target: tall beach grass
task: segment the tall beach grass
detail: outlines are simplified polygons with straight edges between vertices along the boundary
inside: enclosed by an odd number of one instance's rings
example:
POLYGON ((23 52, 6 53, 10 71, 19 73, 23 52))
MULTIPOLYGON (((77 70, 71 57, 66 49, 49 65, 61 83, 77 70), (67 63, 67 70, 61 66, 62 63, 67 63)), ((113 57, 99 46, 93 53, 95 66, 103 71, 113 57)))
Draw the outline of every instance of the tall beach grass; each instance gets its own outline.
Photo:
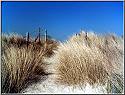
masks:
POLYGON ((41 44, 36 42, 32 42, 33 39, 29 41, 29 44, 27 48, 27 43, 25 39, 21 36, 13 35, 9 35, 11 36, 2 36, 2 64, 1 62, 2 69, 2 93, 18 93, 22 90, 24 89, 33 82, 36 82, 40 80, 44 75, 48 75, 47 71, 46 73, 47 66, 43 61, 44 57, 50 57, 53 53, 53 51, 52 50, 56 48, 57 44, 58 43, 52 40, 48 39, 47 42, 41 41, 41 44), (46 47, 43 45, 46 44, 46 47))
POLYGON ((57 51, 55 51, 55 55, 52 58, 52 59, 55 64, 54 66, 55 70, 56 78, 56 83, 61 84, 61 85, 85 87, 88 82, 91 86, 96 87, 96 85, 106 86, 106 90, 108 87, 107 93, 123 93, 123 43, 122 39, 114 35, 110 35, 100 36, 93 33, 89 33, 86 35, 85 33, 81 33, 77 35, 74 35, 65 42, 61 43, 60 44, 57 51), (108 85, 111 84, 110 86, 108 85))

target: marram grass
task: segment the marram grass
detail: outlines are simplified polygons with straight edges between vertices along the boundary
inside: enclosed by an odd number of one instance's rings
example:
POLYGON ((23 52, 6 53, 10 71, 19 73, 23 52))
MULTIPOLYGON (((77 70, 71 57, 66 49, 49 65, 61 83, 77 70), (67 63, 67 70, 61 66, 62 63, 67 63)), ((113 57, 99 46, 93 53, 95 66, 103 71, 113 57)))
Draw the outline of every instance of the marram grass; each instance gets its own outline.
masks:
POLYGON ((57 46, 56 42, 52 41, 53 40, 48 40, 48 42, 46 42, 46 47, 43 47, 45 46, 38 43, 30 42, 29 46, 27 48, 26 43, 27 43, 25 39, 21 36, 12 35, 10 36, 2 36, 2 62, 1 67, 2 65, 2 93, 20 93, 20 91, 24 89, 33 82, 35 82, 39 81, 42 77, 43 76, 49 74, 46 72, 47 66, 43 61, 44 57, 50 57, 53 53, 52 49, 53 50, 57 46))
POLYGON ((2 90, 6 92, 18 92, 23 89, 27 85, 30 80, 36 80, 40 78, 40 75, 45 74, 44 70, 46 66, 42 61, 44 53, 42 50, 37 54, 37 53, 32 51, 32 49, 28 50, 24 48, 19 49, 15 47, 11 47, 7 49, 6 48, 4 55, 2 56, 3 60, 3 61, 2 65, 3 64, 7 71, 7 75, 5 75, 6 80, 3 86, 3 89, 2 90), (3 90, 4 89, 6 90, 3 90))
MULTIPOLYGON (((56 50, 55 52, 55 54, 52 58, 52 59, 55 64, 54 66, 55 70, 56 78, 55 82, 62 85, 73 86, 85 87, 86 83, 88 83, 92 86, 99 85, 104 86, 111 83, 110 88, 112 90, 109 90, 108 88, 107 93, 122 93, 123 91, 123 67, 122 69, 123 63, 123 48, 122 39, 117 37, 113 35, 98 36, 98 35, 92 33, 88 33, 87 37, 85 34, 86 33, 80 33, 79 35, 75 35, 70 38, 65 42, 59 44, 57 52, 56 50)), ((108 85, 106 88, 106 90, 108 86, 109 87, 108 85)))
MULTIPOLYGON (((52 85, 57 85, 59 86, 57 88, 62 86, 67 87, 80 87, 82 91, 88 84, 94 88, 98 87, 99 86, 104 87, 107 93, 123 93, 123 87, 124 89, 123 82, 124 78, 123 77, 123 39, 114 35, 97 35, 93 33, 85 33, 81 32, 80 34, 74 35, 64 42, 59 42, 61 43, 57 45, 54 41, 48 40, 46 43, 46 47, 42 41, 41 44, 32 42, 33 38, 31 41, 28 48, 26 47, 26 43, 24 39, 19 37, 14 36, 10 37, 4 38, 4 42, 2 48, 3 49, 2 54, 2 92, 5 93, 18 93, 23 92, 28 85, 39 80, 45 75, 49 73, 49 72, 52 73, 53 78, 52 79, 56 83, 52 85)), ((47 83, 45 84, 48 90, 52 83, 47 83)), ((37 92, 38 91, 31 87, 31 91, 29 90, 27 91, 31 92, 37 92)), ((37 86, 40 87, 45 87, 43 82, 40 84, 43 86, 37 86)), ((53 90, 55 88, 52 86, 53 90)), ((41 92, 42 94, 42 89, 41 92)))

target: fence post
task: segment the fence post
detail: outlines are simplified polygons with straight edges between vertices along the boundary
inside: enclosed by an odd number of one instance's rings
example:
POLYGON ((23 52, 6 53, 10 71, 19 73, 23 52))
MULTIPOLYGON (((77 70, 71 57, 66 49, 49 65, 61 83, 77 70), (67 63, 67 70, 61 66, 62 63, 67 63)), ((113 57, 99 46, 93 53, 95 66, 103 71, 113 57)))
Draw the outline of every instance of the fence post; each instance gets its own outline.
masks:
POLYGON ((47 29, 45 29, 45 43, 47 40, 47 29))
POLYGON ((87 41, 87 32, 85 32, 85 37, 87 41))
POLYGON ((27 47, 28 49, 29 41, 29 32, 27 32, 26 37, 27 47))
POLYGON ((44 42, 44 50, 46 50, 47 46, 47 29, 45 29, 45 33, 44 42))

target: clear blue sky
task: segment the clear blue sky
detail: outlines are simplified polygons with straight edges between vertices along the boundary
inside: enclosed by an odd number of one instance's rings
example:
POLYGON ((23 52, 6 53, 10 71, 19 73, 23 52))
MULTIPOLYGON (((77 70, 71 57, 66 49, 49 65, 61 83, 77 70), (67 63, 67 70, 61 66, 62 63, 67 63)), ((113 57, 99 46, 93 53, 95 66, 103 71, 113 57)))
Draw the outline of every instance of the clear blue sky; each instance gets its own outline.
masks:
POLYGON ((38 28, 39 27, 45 27, 48 31, 49 35, 59 40, 64 40, 68 38, 70 36, 75 33, 77 33, 81 30, 79 29, 82 28, 88 31, 91 30, 95 31, 97 33, 104 33, 111 32, 115 33, 120 36, 123 34, 123 2, 2 2, 2 32, 4 33, 8 33, 15 32, 20 34, 25 35, 26 32, 30 32, 30 34, 35 35, 38 28))

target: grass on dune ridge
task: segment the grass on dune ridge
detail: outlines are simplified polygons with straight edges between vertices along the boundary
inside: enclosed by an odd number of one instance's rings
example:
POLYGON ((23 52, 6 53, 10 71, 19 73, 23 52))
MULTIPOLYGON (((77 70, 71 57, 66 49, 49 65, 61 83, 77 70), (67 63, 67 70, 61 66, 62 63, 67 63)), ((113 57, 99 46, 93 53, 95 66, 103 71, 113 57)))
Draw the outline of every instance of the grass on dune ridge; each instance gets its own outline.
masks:
POLYGON ((54 41, 49 39, 45 42, 41 40, 41 42, 39 43, 35 43, 31 41, 29 43, 28 49, 27 47, 25 39, 21 36, 13 35, 9 35, 11 36, 3 36, 2 39, 2 93, 18 93, 22 90, 26 88, 31 82, 35 82, 40 80, 42 76, 49 74, 45 71, 47 67, 47 66, 43 61, 44 57, 50 57, 53 53, 53 51, 52 50, 56 48, 57 44, 58 43, 54 41), (46 47, 43 45, 46 44, 46 47))
POLYGON ((48 75, 49 72, 54 74, 55 76, 56 74, 55 81, 56 83, 60 85, 64 85, 71 86, 75 87, 78 86, 81 88, 86 86, 86 83, 88 83, 92 86, 100 85, 102 86, 106 85, 107 94, 108 93, 123 93, 123 43, 123 39, 114 35, 110 35, 100 36, 93 33, 87 33, 87 35, 83 32, 80 33, 76 35, 74 35, 67 40, 68 41, 57 43, 59 42, 49 39, 45 42, 42 39, 40 43, 36 40, 35 43, 33 38, 30 38, 30 40, 28 44, 28 49, 27 47, 27 43, 25 39, 21 36, 14 35, 8 36, 3 36, 2 39, 2 92, 5 93, 18 93, 22 90, 26 88, 30 83, 38 81, 45 75, 48 75), (54 69, 54 72, 49 71, 48 67, 54 69), (46 63, 53 63, 47 65, 46 63))
POLYGON ((77 35, 74 35, 65 42, 59 45, 57 50, 52 58, 53 61, 54 59, 55 67, 54 65, 56 76, 57 74, 56 81, 58 83, 64 85, 73 86, 77 86, 81 87, 86 85, 86 83, 88 83, 92 86, 99 85, 103 85, 101 86, 108 84, 107 87, 108 88, 107 91, 109 93, 122 93, 123 91, 123 46, 122 39, 117 37, 118 36, 112 35, 99 36, 97 35, 92 33, 88 33, 86 37, 86 34, 83 32, 77 35), (110 87, 109 85, 110 83, 110 87))

